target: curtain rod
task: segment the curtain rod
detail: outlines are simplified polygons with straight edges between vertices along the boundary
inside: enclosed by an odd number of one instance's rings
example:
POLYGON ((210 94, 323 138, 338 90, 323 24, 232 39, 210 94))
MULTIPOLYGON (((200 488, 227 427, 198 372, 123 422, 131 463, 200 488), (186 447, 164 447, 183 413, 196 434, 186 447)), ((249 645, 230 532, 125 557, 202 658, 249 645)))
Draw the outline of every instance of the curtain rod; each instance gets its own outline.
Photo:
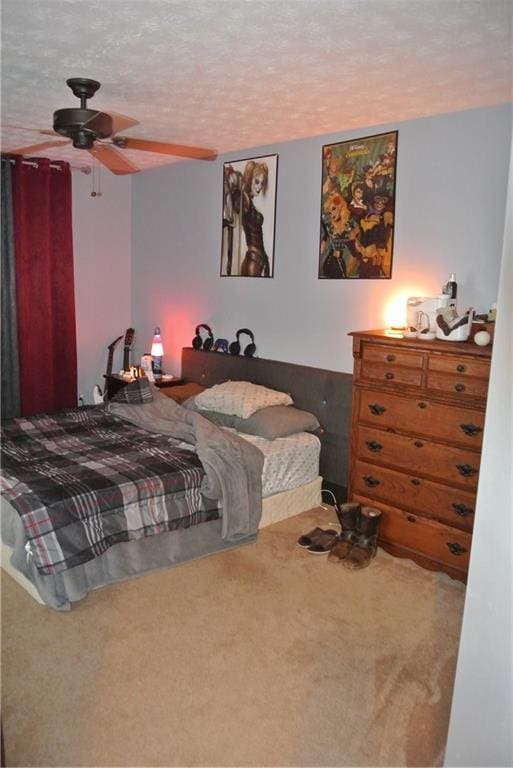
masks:
MULTIPOLYGON (((38 168, 40 166, 36 160, 23 159, 20 161, 15 158, 9 157, 7 158, 1 158, 7 160, 14 165, 16 162, 20 162, 23 164, 38 168)), ((70 170, 79 172, 83 173, 87 175, 91 174, 91 168, 87 166, 75 166, 69 163, 70 170)), ((50 162, 50 168, 62 170, 61 165, 54 163, 50 162)))

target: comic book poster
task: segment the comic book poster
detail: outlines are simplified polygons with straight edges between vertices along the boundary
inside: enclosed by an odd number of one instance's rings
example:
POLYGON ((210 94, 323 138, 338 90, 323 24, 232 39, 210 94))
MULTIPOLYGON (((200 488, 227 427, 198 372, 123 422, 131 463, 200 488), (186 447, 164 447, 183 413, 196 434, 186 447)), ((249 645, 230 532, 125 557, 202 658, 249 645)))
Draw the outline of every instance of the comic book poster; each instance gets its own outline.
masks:
POLYGON ((395 186, 398 131, 323 146, 322 190, 321 195, 319 273, 319 279, 386 279, 391 277, 395 218, 395 186))
POLYGON ((223 195, 221 276, 256 277, 273 277, 274 262, 275 217, 278 155, 271 155, 223 163, 223 195))

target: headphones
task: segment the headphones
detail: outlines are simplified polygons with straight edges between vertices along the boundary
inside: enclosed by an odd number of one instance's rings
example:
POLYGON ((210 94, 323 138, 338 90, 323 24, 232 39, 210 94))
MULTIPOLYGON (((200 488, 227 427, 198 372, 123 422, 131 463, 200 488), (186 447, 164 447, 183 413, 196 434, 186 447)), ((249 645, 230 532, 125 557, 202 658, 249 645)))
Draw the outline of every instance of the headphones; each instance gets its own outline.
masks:
POLYGON ((228 340, 226 339, 220 338, 215 341, 212 351, 216 352, 227 353, 228 351, 228 340))
POLYGON ((195 336, 192 341, 192 345, 194 349, 199 349, 203 348, 203 350, 208 351, 211 349, 214 343, 214 339, 213 334, 211 328, 205 324, 201 324, 195 327, 195 336), (208 337, 203 341, 200 334, 201 328, 208 332, 208 337))
POLYGON ((236 336, 237 340, 231 343, 229 347, 229 352, 233 355, 239 355, 241 350, 239 339, 240 334, 245 334, 249 336, 251 340, 251 342, 244 350, 243 354, 248 357, 253 357, 256 351, 256 346, 254 342, 254 335, 251 330, 246 328, 242 328, 236 332, 236 336))

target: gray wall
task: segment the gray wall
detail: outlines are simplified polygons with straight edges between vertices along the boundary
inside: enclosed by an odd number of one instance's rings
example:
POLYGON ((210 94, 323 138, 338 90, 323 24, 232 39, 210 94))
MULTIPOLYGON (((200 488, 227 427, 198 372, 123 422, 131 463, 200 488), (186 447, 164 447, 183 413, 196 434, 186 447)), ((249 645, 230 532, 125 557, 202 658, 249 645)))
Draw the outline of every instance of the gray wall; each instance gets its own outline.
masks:
POLYGON ((196 323, 209 322, 216 335, 232 339, 238 327, 249 326, 255 333, 259 356, 347 372, 352 370, 351 344, 347 334, 351 330, 385 327, 386 304, 400 296, 438 294, 451 271, 457 273, 460 309, 473 306, 483 312, 496 300, 503 231, 511 121, 511 104, 273 145, 223 156, 213 163, 188 162, 150 171, 133 178, 133 318, 141 344, 137 352, 147 351, 154 325, 161 325, 165 349, 164 365, 170 372, 179 373, 181 347, 190 344, 196 323), (330 281, 317 279, 322 144, 368 135, 397 128, 399 132, 394 262, 391 280, 330 281), (274 279, 220 278, 222 162, 271 153, 279 155, 274 279))
MULTIPOLYGON (((92 403, 92 391, 95 384, 103 385, 107 356, 107 345, 131 325, 131 179, 126 177, 117 177, 106 171, 101 172, 101 197, 91 197, 92 177, 73 171, 73 229, 78 365, 78 394, 84 394, 85 402, 92 403)), ((121 352, 117 352, 116 363, 119 371, 122 363, 121 352)))
POLYGON ((445 761, 445 766, 513 766, 513 669, 512 665, 513 631, 513 534, 512 522, 513 502, 513 412, 512 403, 513 357, 512 333, 513 327, 513 163, 510 167, 509 192, 493 356, 476 513, 469 577, 445 761))
MULTIPOLYGON (((461 309, 471 304, 481 311, 497 298, 504 227, 505 201, 511 134, 511 104, 289 143, 232 154, 214 163, 182 163, 134 177, 132 181, 103 174, 103 198, 90 198, 91 178, 74 174, 74 234, 80 391, 88 393, 104 371, 107 344, 132 323, 136 329, 136 353, 147 351, 155 323, 162 325, 168 369, 179 373, 180 347, 189 344, 196 322, 209 321, 217 334, 231 337, 237 328, 248 323, 255 331, 261 356, 348 372, 352 370, 349 330, 383 326, 386 301, 399 295, 436 294, 452 270, 458 274, 461 309), (321 163, 321 144, 399 128, 396 238, 392 281, 317 281, 321 163), (275 279, 219 278, 221 226, 221 181, 222 161, 279 152, 275 279)), ((511 600, 512 414, 511 410, 513 295, 511 216, 510 201, 501 280, 498 318, 471 566, 445 765, 511 765, 512 674, 511 663, 511 600)))

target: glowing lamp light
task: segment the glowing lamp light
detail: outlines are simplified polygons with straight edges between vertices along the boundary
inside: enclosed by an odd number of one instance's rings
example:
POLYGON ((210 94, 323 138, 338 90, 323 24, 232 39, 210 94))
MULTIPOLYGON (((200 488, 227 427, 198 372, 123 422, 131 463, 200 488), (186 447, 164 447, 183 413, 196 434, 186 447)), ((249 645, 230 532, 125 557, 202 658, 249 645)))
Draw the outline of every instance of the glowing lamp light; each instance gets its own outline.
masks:
POLYGON ((162 376, 162 359, 164 352, 162 340, 160 334, 160 328, 156 327, 155 329, 151 347, 152 362, 153 372, 155 376, 162 376))
POLYGON ((388 302, 385 311, 385 323, 387 331, 391 335, 401 335, 402 331, 406 329, 407 299, 409 294, 401 294, 396 296, 388 302))

